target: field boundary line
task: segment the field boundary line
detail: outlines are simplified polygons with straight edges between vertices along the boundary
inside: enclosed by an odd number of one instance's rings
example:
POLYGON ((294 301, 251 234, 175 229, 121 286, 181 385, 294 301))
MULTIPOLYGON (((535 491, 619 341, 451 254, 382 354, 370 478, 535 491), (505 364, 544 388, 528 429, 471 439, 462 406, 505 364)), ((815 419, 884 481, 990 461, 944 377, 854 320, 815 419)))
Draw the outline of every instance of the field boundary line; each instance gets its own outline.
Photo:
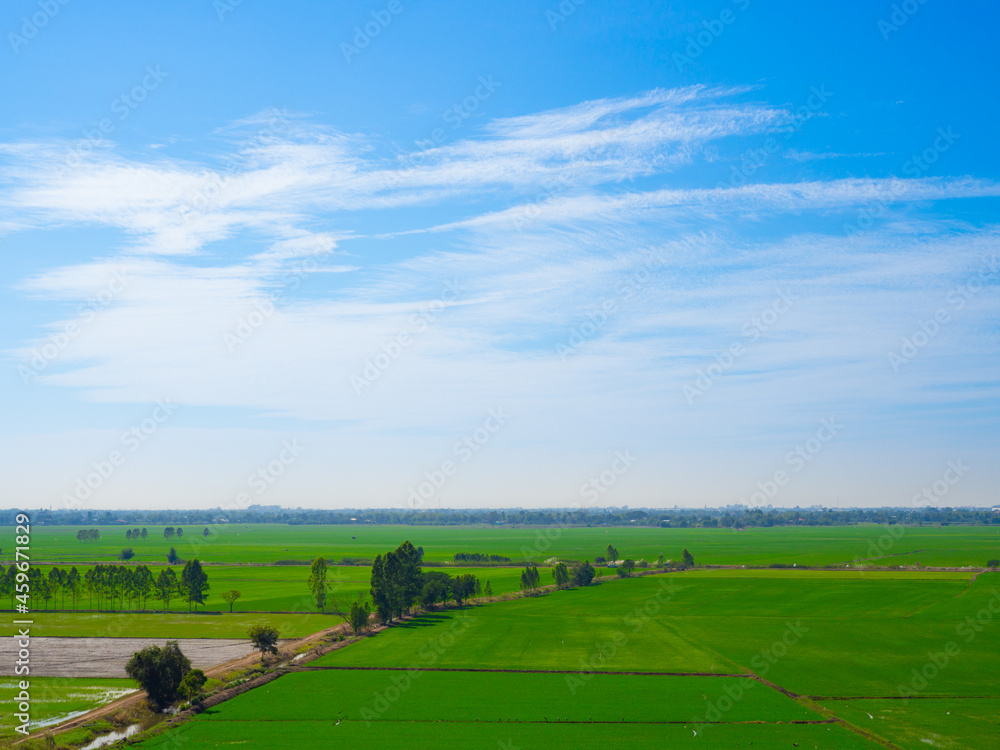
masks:
MULTIPOLYGON (((437 718, 433 719, 374 719, 370 720, 346 718, 339 718, 342 723, 361 723, 370 721, 372 723, 395 723, 399 724, 418 723, 438 724, 442 723, 457 724, 571 724, 616 725, 678 725, 687 726, 692 724, 692 720, 606 720, 536 719, 526 720, 518 719, 498 720, 437 718)), ((838 724, 837 719, 799 720, 776 720, 772 721, 751 719, 744 721, 705 721, 698 724, 711 725, 767 725, 771 726, 790 725, 817 725, 838 724)), ((209 720, 214 723, 244 723, 248 722, 299 723, 303 721, 324 721, 313 719, 213 719, 209 720)))
MULTIPOLYGON (((533 669, 481 668, 442 667, 418 667, 419 672, 459 672, 482 673, 543 674, 573 674, 641 676, 712 677, 744 678, 751 677, 752 673, 675 672, 600 671, 590 670, 555 670, 533 669)), ((311 671, 414 671, 415 667, 378 666, 328 665, 298 665, 289 667, 290 671, 306 672, 311 671)))
POLYGON ((772 686, 787 696, 792 697, 799 704, 814 711, 822 716, 832 719, 834 723, 839 725, 850 732, 890 750, 903 750, 905 749, 866 729, 858 726, 840 717, 831 709, 816 702, 811 697, 795 694, 758 676, 757 677, 762 683, 772 686))
POLYGON ((944 696, 915 695, 911 696, 851 696, 847 697, 825 696, 802 696, 814 701, 837 701, 860 700, 968 700, 1000 700, 1000 696, 944 696))
POLYGON ((751 672, 752 677, 761 683, 779 692, 795 701, 800 705, 814 711, 821 716, 828 718, 833 723, 840 725, 849 731, 890 750, 905 750, 899 746, 867 730, 857 726, 836 715, 833 710, 817 703, 808 696, 795 693, 755 673, 751 672))

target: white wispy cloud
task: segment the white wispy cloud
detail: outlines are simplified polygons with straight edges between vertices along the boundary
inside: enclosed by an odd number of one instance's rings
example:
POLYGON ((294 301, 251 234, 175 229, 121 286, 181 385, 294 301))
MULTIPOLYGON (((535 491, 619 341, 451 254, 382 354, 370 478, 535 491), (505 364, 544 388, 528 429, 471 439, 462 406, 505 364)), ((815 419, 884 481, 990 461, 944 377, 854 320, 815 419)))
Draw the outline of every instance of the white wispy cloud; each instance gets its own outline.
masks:
MULTIPOLYGON (((64 261, 10 283, 31 300, 78 302, 93 297, 116 272, 129 281, 38 374, 38 386, 74 389, 100 403, 144 402, 165 394, 188 406, 230 407, 315 423, 348 424, 358 441, 400 434, 453 436, 488 408, 505 403, 518 413, 517 439, 562 450, 635 441, 654 451, 690 451, 716 446, 785 445, 832 408, 886 435, 898 410, 966 410, 973 399, 997 396, 990 361, 975 361, 998 310, 995 295, 979 292, 958 310, 947 300, 996 252, 997 228, 960 222, 933 210, 938 200, 995 200, 1000 183, 966 176, 902 179, 847 178, 707 187, 675 171, 699 163, 713 143, 782 128, 787 111, 746 100, 756 90, 694 87, 605 100, 490 122, 475 137, 393 158, 367 135, 338 133, 291 114, 254 117, 212 135, 227 147, 216 160, 191 160, 96 149, 67 171, 59 143, 0 146, 0 227, 43 235, 46 227, 117 229, 121 244, 64 261), (886 355, 942 305, 953 318, 909 367, 894 373, 886 355), (735 343, 746 349, 692 405, 681 390, 735 343), (795 297, 790 309, 764 325, 755 323, 782 293, 795 297), (844 228, 873 206, 878 219, 847 241, 844 228)), ((22 364, 71 320, 54 312, 49 325, 28 335, 8 355, 22 364)))

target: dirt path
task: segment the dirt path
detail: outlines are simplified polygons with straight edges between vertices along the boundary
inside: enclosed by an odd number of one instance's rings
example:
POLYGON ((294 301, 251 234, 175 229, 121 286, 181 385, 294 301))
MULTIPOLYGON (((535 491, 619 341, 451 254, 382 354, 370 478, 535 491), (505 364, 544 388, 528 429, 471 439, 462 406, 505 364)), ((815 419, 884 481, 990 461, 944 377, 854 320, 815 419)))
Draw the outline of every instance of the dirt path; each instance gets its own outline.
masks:
MULTIPOLYGON (((139 691, 106 704, 58 725, 47 727, 15 742, 14 746, 20 744, 27 739, 69 731, 99 719, 108 719, 123 710, 134 707, 139 707, 146 697, 145 691, 139 691)), ((291 661, 295 657, 295 652, 304 646, 318 644, 323 638, 346 633, 347 627, 344 623, 297 639, 290 639, 282 643, 278 656, 278 663, 291 661)), ((222 662, 203 670, 208 678, 221 678, 234 671, 251 668, 259 664, 259 657, 255 652, 247 655, 222 662)), ((273 679, 285 672, 279 671, 267 676, 273 679)), ((223 699, 228 699, 237 693, 233 692, 223 699)), ((250 647, 246 641, 241 641, 245 646, 250 647)), ((227 694, 232 691, 222 691, 227 694)))

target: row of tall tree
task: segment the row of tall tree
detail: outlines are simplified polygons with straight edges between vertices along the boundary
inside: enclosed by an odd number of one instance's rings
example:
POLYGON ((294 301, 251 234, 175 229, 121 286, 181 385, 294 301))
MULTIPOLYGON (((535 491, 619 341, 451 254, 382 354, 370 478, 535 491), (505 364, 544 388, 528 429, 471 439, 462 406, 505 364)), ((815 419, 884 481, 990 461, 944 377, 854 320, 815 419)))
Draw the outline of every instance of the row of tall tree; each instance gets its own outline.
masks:
POLYGON ((372 565, 370 592, 375 611, 381 621, 388 623, 403 616, 417 602, 424 585, 424 580, 421 568, 423 548, 414 548, 410 541, 404 541, 397 549, 382 555, 377 555, 372 565))
MULTIPOLYGON (((163 602, 164 609, 169 609, 170 601, 179 598, 187 601, 190 609, 204 603, 209 589, 207 574, 197 560, 191 560, 185 566, 179 578, 172 568, 162 569, 157 577, 145 565, 133 566, 97 564, 81 575, 75 566, 66 570, 54 566, 47 574, 35 566, 28 569, 28 580, 33 609, 48 609, 51 601, 57 609, 66 609, 66 598, 70 600, 71 608, 75 610, 79 600, 86 596, 90 609, 109 610, 145 610, 149 598, 163 602)), ((17 569, 12 565, 0 574, 0 597, 9 598, 13 610, 17 581, 17 569)))

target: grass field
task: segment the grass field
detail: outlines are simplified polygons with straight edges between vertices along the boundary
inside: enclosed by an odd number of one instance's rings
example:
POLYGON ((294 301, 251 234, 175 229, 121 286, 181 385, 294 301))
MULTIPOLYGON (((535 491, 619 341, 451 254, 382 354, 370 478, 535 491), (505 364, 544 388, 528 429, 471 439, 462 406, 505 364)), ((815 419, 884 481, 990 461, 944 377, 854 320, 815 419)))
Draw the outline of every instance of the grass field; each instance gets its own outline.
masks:
MULTIPOLYGON (((123 526, 101 527, 102 539, 84 542, 75 539, 77 527, 32 527, 32 558, 39 562, 111 562, 124 546, 133 548, 138 562, 163 564, 172 545, 183 559, 195 557, 211 563, 269 563, 292 560, 305 563, 322 554, 339 562, 345 557, 371 558, 397 546, 405 538, 424 549, 427 562, 450 562, 456 552, 495 553, 510 556, 514 562, 542 561, 553 556, 571 560, 601 556, 610 542, 625 556, 652 560, 662 553, 668 558, 679 559, 682 548, 691 550, 699 563, 735 565, 797 564, 802 565, 828 565, 877 560, 886 565, 983 566, 989 558, 1000 558, 1000 527, 894 527, 891 535, 887 527, 877 526, 752 528, 741 531, 727 529, 639 528, 550 528, 379 526, 220 525, 208 539, 201 536, 203 526, 185 526, 183 538, 163 539, 162 527, 150 527, 147 540, 126 540, 123 526)), ((2 559, 10 563, 12 544, 0 544, 2 559)))
POLYGON ((464 747, 559 747, 602 748, 611 745, 729 748, 751 743, 761 747, 864 748, 877 747, 831 724, 789 724, 824 721, 821 716, 770 688, 759 684, 734 705, 722 723, 706 724, 698 717, 725 697, 720 678, 598 675, 576 694, 567 687, 566 675, 449 672, 313 671, 289 675, 210 710, 181 729, 143 743, 141 747, 207 748, 227 744, 280 748, 306 747, 324 741, 336 746, 360 742, 381 746, 393 742, 416 748, 464 747))
POLYGON ((984 749, 997 747, 1000 742, 1000 697, 980 699, 900 700, 852 700, 848 702, 825 702, 826 706, 853 723, 869 728, 906 750, 923 750, 927 748, 971 748, 984 749))
MULTIPOLYGON (((132 680, 120 679, 29 677, 31 704, 31 730, 52 724, 109 702, 138 688, 132 680)), ((19 694, 18 680, 12 677, 0 677, 0 704, 3 708, 3 719, 0 723, 0 743, 21 736, 15 734, 11 708, 14 704, 15 697, 19 694)))
MULTIPOLYGON (((898 747, 985 748, 996 739, 1000 687, 1000 572, 981 572, 977 570, 824 570, 739 568, 699 569, 619 580, 605 575, 597 585, 423 614, 325 656, 306 668, 223 704, 172 732, 191 749, 229 744, 273 748, 310 746, 318 735, 336 744, 366 741, 418 747, 600 747, 625 741, 637 746, 882 748, 866 732, 898 747)), ((289 613, 310 608, 304 566, 235 564, 245 559, 306 559, 313 554, 366 556, 395 547, 404 537, 424 546, 429 558, 442 560, 458 551, 508 554, 536 529, 255 527, 245 540, 221 539, 203 550, 229 563, 209 566, 209 611, 227 608, 217 595, 230 587, 244 592, 235 612, 189 614, 179 601, 165 614, 33 612, 35 634, 182 637, 243 637, 249 623, 268 622, 288 638, 307 634, 340 622, 331 615, 289 613), (325 549, 316 546, 322 533, 349 534, 325 549), (251 614, 248 610, 283 610, 282 614, 251 614)), ((569 529, 558 535, 542 557, 595 557, 610 540, 623 554, 653 558, 681 545, 691 549, 699 563, 759 564, 828 563, 864 556, 851 551, 886 532, 876 527, 749 530, 569 529)), ((996 528, 905 529, 888 551, 919 550, 920 562, 974 563, 995 556, 996 528)), ((335 593, 351 598, 368 588, 369 568, 361 565, 331 568, 335 593)), ((520 568, 448 568, 448 573, 473 572, 500 594, 518 588, 520 568)), ((61 549, 33 536, 34 557, 61 549)), ((141 746, 167 748, 173 738, 157 737, 141 746)))
MULTIPOLYGON (((431 614, 439 624, 434 628, 413 622, 346 650, 329 655, 320 663, 403 667, 423 663, 421 654, 449 627, 456 627, 455 646, 435 656, 438 666, 457 667, 578 669, 580 662, 601 653, 595 643, 613 643, 616 633, 625 638, 612 657, 593 665, 594 670, 740 672, 800 622, 801 636, 788 648, 792 653, 767 667, 779 683, 796 692, 811 695, 883 695, 908 673, 913 649, 942 648, 961 621, 962 611, 977 612, 1000 574, 985 574, 970 588, 971 574, 963 578, 915 578, 901 580, 892 573, 879 578, 852 573, 830 580, 828 573, 769 571, 755 579, 740 571, 713 571, 637 578, 468 610, 431 614), (842 674, 850 672, 851 680, 844 684, 842 674), (467 623, 459 630, 453 623, 467 623)), ((995 656, 983 662, 972 656, 958 661, 941 678, 942 686, 960 680, 961 694, 970 694, 987 676, 988 665, 1000 666, 995 656)), ((965 646, 970 655, 996 647, 999 626, 965 646)))
POLYGON ((528 748, 574 748, 580 750, 606 750, 610 747, 633 747, 698 748, 702 750, 730 750, 739 747, 772 748, 799 748, 803 750, 871 750, 879 747, 837 726, 823 725, 778 725, 770 724, 724 725, 714 727, 702 737, 695 737, 689 724, 644 724, 468 723, 432 719, 424 722, 378 722, 369 727, 357 722, 336 722, 327 718, 313 721, 192 721, 173 731, 141 743, 137 747, 166 749, 180 746, 188 750, 213 750, 219 747, 235 746, 248 749, 289 750, 321 746, 313 743, 329 742, 335 748, 367 745, 404 747, 410 750, 439 750, 444 747, 490 750, 528 748))
MULTIPOLYGON (((933 746, 976 749, 991 746, 982 738, 995 737, 1000 691, 1000 573, 981 574, 974 582, 969 574, 820 572, 716 570, 615 581, 600 586, 425 616, 322 658, 318 667, 404 667, 412 669, 530 669, 608 672, 663 672, 754 673, 802 698, 803 706, 814 700, 840 718, 905 747, 933 746), (878 723, 854 709, 869 705, 881 709, 878 723), (952 702, 969 720, 962 723, 947 713, 952 702), (914 695, 921 698, 907 701, 876 699, 914 695)), ((733 696, 749 683, 741 677, 677 678, 706 680, 733 696)), ((579 695, 593 690, 597 680, 580 674, 579 695)), ((613 675, 625 680, 663 679, 659 676, 613 675)), ((719 703, 704 699, 701 719, 711 718, 709 706, 719 703)), ((353 670, 336 670, 341 680, 356 680, 353 670)), ((729 717, 745 704, 737 702, 729 717)))
MULTIPOLYGON (((576 676, 552 673, 519 674, 495 672, 373 671, 330 672, 321 670, 294 673, 205 713, 210 720, 251 720, 269 713, 285 720, 303 721, 315 718, 317 706, 335 707, 331 715, 350 721, 419 721, 431 715, 469 722, 511 722, 578 721, 640 723, 663 723, 667 706, 670 720, 690 722, 703 716, 707 705, 716 703, 725 695, 723 678, 697 677, 597 675, 582 686, 571 685, 576 676), (398 689, 401 697, 391 703, 384 695, 395 696, 398 689)), ((726 715, 729 722, 762 721, 770 722, 813 721, 823 718, 773 689, 759 684, 726 715)))

